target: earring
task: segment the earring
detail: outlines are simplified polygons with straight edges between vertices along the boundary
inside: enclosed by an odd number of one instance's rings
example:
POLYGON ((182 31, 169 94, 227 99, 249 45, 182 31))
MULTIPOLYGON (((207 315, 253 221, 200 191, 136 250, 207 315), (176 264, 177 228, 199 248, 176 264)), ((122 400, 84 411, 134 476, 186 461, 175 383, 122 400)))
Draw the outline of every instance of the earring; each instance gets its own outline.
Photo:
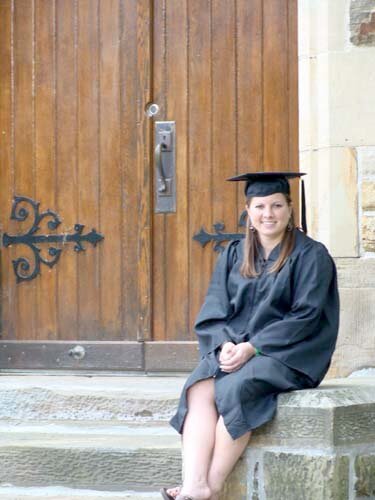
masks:
POLYGON ((291 219, 290 219, 287 226, 287 231, 289 231, 289 232, 293 230, 293 225, 291 219))
POLYGON ((255 228, 252 224, 250 220, 249 224, 249 228, 251 232, 255 233, 256 229, 255 228))

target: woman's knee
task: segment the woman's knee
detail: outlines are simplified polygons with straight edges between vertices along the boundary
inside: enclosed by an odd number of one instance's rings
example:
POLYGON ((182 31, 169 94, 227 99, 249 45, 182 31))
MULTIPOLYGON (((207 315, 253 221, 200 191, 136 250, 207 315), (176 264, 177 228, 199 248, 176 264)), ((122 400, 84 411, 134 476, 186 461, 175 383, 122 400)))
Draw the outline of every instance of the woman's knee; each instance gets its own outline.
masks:
POLYGON ((187 396, 188 404, 192 403, 196 400, 199 402, 206 401, 204 402, 214 403, 215 399, 215 395, 214 380, 211 378, 205 379, 197 382, 187 390, 187 396))

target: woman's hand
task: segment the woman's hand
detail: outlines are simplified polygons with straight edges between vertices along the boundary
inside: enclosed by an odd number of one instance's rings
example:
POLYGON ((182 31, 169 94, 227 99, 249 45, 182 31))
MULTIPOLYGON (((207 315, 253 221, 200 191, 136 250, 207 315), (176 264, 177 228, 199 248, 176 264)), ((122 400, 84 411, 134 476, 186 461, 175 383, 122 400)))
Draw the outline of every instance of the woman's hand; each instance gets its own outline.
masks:
POLYGON ((219 359, 220 363, 220 369, 224 372, 229 373, 233 372, 237 370, 247 362, 251 357, 255 355, 255 349, 250 343, 246 342, 241 343, 236 345, 230 342, 223 345, 219 359))

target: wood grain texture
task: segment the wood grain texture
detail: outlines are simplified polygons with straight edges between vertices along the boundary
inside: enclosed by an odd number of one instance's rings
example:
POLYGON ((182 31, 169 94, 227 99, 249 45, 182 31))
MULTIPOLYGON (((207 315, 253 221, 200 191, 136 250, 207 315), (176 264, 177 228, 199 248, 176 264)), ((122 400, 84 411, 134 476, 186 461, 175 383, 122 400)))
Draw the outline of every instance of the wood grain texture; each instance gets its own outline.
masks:
MULTIPOLYGON (((35 84, 34 80, 35 72, 34 56, 35 48, 34 28, 35 18, 35 1, 22 0, 14 3, 14 55, 13 59, 14 75, 14 158, 15 176, 14 193, 35 198, 35 116, 35 84)), ((22 287, 16 287, 16 324, 17 331, 22 332, 22 338, 35 338, 37 329, 36 320, 36 282, 28 282, 22 287)), ((33 259, 32 252, 19 246, 16 250, 16 257, 28 256, 32 263, 33 259)), ((23 222, 17 224, 17 230, 26 231, 31 227, 33 221, 29 218, 23 222)))
MULTIPOLYGON (((56 0, 56 133, 56 174, 57 180, 56 205, 55 209, 62 219, 62 225, 58 228, 70 233, 74 232, 74 225, 78 222, 78 153, 77 149, 78 141, 78 77, 77 54, 78 32, 77 18, 78 12, 77 3, 73 0, 56 0)), ((79 256, 73 249, 73 245, 66 245, 55 271, 57 275, 57 314, 59 329, 57 338, 69 340, 77 338, 79 329, 78 260, 79 256)))
MULTIPOLYGON (((150 201, 150 125, 144 114, 144 108, 150 97, 151 6, 149 1, 117 0, 50 0, 9 0, 0 4, 4 24, 1 34, 2 47, 0 114, 2 135, 1 170, 2 189, 0 201, 2 210, 1 229, 11 234, 23 232, 30 227, 31 221, 21 223, 8 220, 14 194, 28 196, 40 202, 40 212, 50 208, 58 213, 62 221, 56 233, 75 233, 75 223, 83 224, 85 233, 94 228, 106 236, 96 249, 85 243, 86 252, 75 253, 73 244, 65 244, 58 264, 52 270, 42 265, 41 275, 31 282, 16 284, 11 259, 20 256, 33 257, 26 247, 4 249, 1 256, 2 315, 4 338, 46 340, 110 340, 146 338, 150 335, 151 242, 150 201)), ((39 231, 44 234, 52 233, 44 219, 39 231)), ((47 245, 41 247, 42 257, 48 257, 47 245)))
POLYGON ((187 2, 182 1, 177 4, 173 2, 168 3, 166 14, 166 32, 172 35, 173 43, 168 43, 166 50, 166 91, 168 96, 166 106, 166 119, 176 120, 176 131, 178 139, 178 146, 176 152, 176 165, 178 166, 176 182, 176 188, 178 207, 176 213, 163 216, 165 220, 165 270, 175 279, 166 281, 166 305, 165 310, 166 326, 163 337, 167 339, 172 331, 175 339, 185 338, 188 323, 189 303, 188 273, 189 267, 188 259, 189 239, 188 227, 186 222, 188 218, 188 200, 186 195, 188 191, 187 146, 187 63, 187 2))
MULTIPOLYGON (((77 212, 77 221, 82 221, 87 231, 100 226, 102 232, 105 233, 100 220, 101 207, 99 195, 101 184, 101 177, 99 171, 101 164, 100 123, 99 82, 101 82, 99 65, 100 51, 99 3, 97 0, 84 0, 77 3, 77 23, 78 27, 77 42, 77 91, 78 97, 77 122, 77 179, 79 190, 77 212)), ((100 315, 101 311, 100 294, 99 253, 88 246, 87 251, 78 256, 77 262, 78 268, 78 339, 95 339, 100 338, 100 315)))
MULTIPOLYGON (((53 210, 56 206, 56 178, 55 161, 56 157, 55 138, 55 127, 56 121, 55 98, 54 94, 56 77, 55 72, 56 66, 55 55, 56 44, 55 1, 35 0, 35 140, 35 175, 37 180, 35 184, 35 198, 42 201, 43 207, 53 210)), ((56 339, 57 331, 56 286, 56 273, 50 269, 45 269, 42 280, 35 281, 36 289, 36 339, 56 339)), ((46 219, 41 226, 43 233, 48 234, 49 230, 46 219)), ((43 258, 49 259, 47 248, 43 246, 42 251, 43 258)))
MULTIPOLYGON (((213 117, 212 110, 213 95, 212 36, 212 2, 188 1, 189 9, 188 13, 189 25, 189 50, 188 57, 189 79, 189 126, 188 130, 189 140, 188 160, 189 164, 189 188, 188 193, 189 215, 189 238, 203 226, 210 230, 213 222, 212 191, 213 174, 212 161, 213 157, 212 144, 213 117)), ((212 269, 212 251, 208 246, 204 249, 195 242, 190 240, 189 253, 189 297, 190 301, 189 324, 186 333, 186 340, 194 338, 193 330, 196 314, 203 300, 212 269)))
POLYGON ((137 5, 137 95, 138 106, 137 111, 137 164, 138 182, 136 186, 138 197, 137 238, 138 248, 138 317, 137 340, 145 340, 151 338, 151 310, 150 306, 151 294, 151 208, 150 201, 152 192, 151 187, 150 149, 151 143, 151 124, 145 113, 145 106, 151 97, 151 69, 150 65, 151 45, 151 0, 138 0, 137 5))
MULTIPOLYGON (((3 25, 0 41, 2 91, 0 97, 1 146, 0 153, 2 190, 0 195, 1 229, 11 233, 23 231, 27 225, 8 221, 13 194, 29 195, 41 202, 41 210, 54 209, 63 220, 57 232, 73 233, 75 223, 85 224, 85 232, 95 228, 106 237, 95 249, 86 244, 86 252, 78 253, 67 243, 57 266, 50 270, 43 266, 42 275, 33 282, 16 285, 10 260, 26 249, 3 249, 1 256, 2 318, 4 339, 113 341, 126 340, 190 341, 194 338, 193 323, 205 295, 216 256, 210 243, 203 249, 192 237, 202 227, 211 232, 213 223, 224 222, 226 231, 238 231, 237 221, 244 205, 243 187, 226 183, 226 177, 245 170, 298 168, 297 54, 297 0, 179 0, 5 0, 0 3, 3 25), (177 213, 154 215, 153 121, 143 112, 148 102, 156 102, 161 108, 156 120, 175 120, 177 135, 176 160, 177 213)), ((40 231, 48 231, 45 223, 40 231)))
MULTIPOLYGON (((1 88, 0 97, 0 167, 2 187, 0 191, 0 229, 1 233, 8 229, 8 222, 12 200, 14 181, 13 132, 14 128, 13 115, 13 102, 14 98, 12 80, 13 76, 12 71, 13 24, 12 5, 11 0, 0 2, 0 17, 2 21, 2 28, 0 32, 0 84, 1 88)), ((2 336, 10 338, 15 338, 15 323, 16 319, 15 300, 16 289, 12 285, 13 279, 12 260, 15 255, 14 248, 8 248, 6 252, 0 251, 1 275, 0 331, 2 336)))
MULTIPOLYGON (((265 170, 287 170, 298 169, 297 70, 297 3, 284 0, 189 1, 177 4, 171 0, 162 0, 154 10, 154 99, 161 108, 159 120, 176 120, 177 139, 177 212, 173 214, 153 214, 153 339, 158 340, 188 340, 194 338, 193 323, 204 297, 217 255, 210 244, 203 248, 191 238, 203 227, 213 233, 213 223, 224 222, 226 232, 237 232, 239 217, 244 208, 243 185, 228 184, 224 179, 238 172, 265 170)), ((292 187, 296 205, 298 189, 296 182, 292 187)))
POLYGON ((120 73, 120 19, 119 14, 120 6, 118 0, 100 2, 100 125, 99 129, 100 159, 99 187, 100 191, 100 224, 101 230, 106 236, 105 245, 101 245, 99 250, 100 260, 100 299, 101 313, 99 338, 115 340, 122 338, 121 311, 121 279, 127 278, 121 273, 121 243, 122 210, 121 197, 121 176, 120 147, 121 133, 120 120, 121 108, 119 83, 120 73))
POLYGON ((137 116, 138 96, 137 63, 137 4, 132 0, 123 0, 120 6, 120 79, 121 107, 120 120, 121 142, 121 152, 120 156, 122 176, 119 180, 121 184, 121 276, 121 296, 122 300, 121 315, 121 338, 136 340, 138 327, 138 245, 136 220, 138 220, 138 171, 136 162, 138 146, 137 141, 138 133, 137 116))

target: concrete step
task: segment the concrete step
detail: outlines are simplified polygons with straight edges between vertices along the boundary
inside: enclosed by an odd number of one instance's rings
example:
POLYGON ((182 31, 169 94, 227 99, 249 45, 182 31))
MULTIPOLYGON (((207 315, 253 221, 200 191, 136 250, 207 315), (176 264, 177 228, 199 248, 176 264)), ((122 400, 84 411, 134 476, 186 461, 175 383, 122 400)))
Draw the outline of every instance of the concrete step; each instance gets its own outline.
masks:
POLYGON ((155 491, 166 484, 179 484, 181 480, 181 456, 179 435, 166 424, 162 425, 150 424, 146 426, 134 424, 111 426, 88 424, 75 425, 71 424, 67 425, 48 424, 10 425, 2 424, 0 428, 0 484, 9 484, 20 487, 63 486, 73 488, 82 488, 115 491, 127 490, 144 491, 155 491))
POLYGON ((0 500, 161 500, 160 492, 141 492, 131 491, 113 492, 82 489, 76 489, 61 487, 56 487, 34 488, 36 487, 27 488, 8 486, 0 486, 0 500))
POLYGON ((78 420, 87 421, 116 422, 133 421, 146 422, 158 420, 167 421, 174 413, 185 378, 180 376, 172 377, 127 376, 119 377, 59 376, 8 376, 0 376, 0 421, 74 421, 78 420))

